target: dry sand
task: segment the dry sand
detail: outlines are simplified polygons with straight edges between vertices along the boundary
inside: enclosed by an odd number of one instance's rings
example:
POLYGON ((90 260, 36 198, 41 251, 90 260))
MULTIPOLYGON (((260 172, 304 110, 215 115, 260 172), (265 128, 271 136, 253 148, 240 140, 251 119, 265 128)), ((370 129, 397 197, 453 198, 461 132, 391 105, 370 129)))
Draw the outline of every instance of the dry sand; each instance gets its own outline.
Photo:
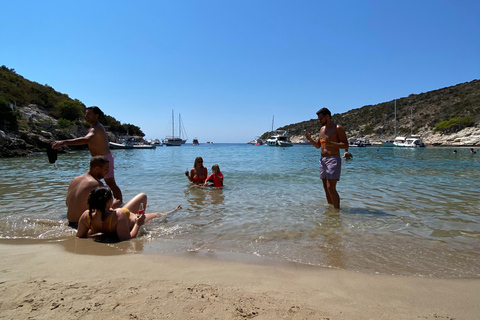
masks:
POLYGON ((22 244, 15 242, 4 242, 0 244, 0 319, 332 319, 480 319, 480 279, 430 279, 414 277, 396 277, 380 275, 368 275, 345 271, 303 266, 292 264, 275 264, 267 260, 252 258, 248 261, 232 261, 236 259, 220 259, 216 253, 172 255, 135 253, 119 254, 107 244, 94 242, 90 239, 69 239, 58 243, 22 244))

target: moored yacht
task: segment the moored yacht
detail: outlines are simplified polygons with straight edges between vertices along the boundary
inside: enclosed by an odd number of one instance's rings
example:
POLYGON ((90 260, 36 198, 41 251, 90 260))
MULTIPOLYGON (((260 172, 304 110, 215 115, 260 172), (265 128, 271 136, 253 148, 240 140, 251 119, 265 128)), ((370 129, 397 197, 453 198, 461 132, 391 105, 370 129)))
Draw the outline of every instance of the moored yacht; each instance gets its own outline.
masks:
POLYGON ((276 130, 273 135, 267 139, 265 144, 269 146, 282 147, 289 147, 293 146, 293 144, 290 140, 287 131, 280 130, 276 130))
POLYGON ((393 143, 394 146, 399 147, 408 147, 412 148, 421 147, 425 147, 424 143, 422 141, 421 137, 415 136, 406 137, 402 137, 398 136, 400 137, 396 137, 393 143))

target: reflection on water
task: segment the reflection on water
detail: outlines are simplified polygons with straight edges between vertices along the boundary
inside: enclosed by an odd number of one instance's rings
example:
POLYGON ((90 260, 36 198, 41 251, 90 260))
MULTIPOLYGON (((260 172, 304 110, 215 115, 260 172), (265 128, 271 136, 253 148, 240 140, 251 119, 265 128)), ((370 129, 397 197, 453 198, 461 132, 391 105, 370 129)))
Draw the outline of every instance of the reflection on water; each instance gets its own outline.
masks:
POLYGON ((428 148, 417 150, 394 148, 360 148, 353 150, 354 158, 343 164, 341 180, 338 185, 342 208, 339 213, 327 206, 318 173, 319 151, 309 146, 296 146, 287 149, 241 145, 219 145, 153 149, 150 150, 114 150, 117 182, 127 200, 139 192, 147 192, 150 212, 170 210, 180 203, 184 209, 164 218, 156 219, 143 227, 139 238, 128 242, 117 242, 109 238, 76 239, 74 230, 66 226, 65 194, 70 180, 86 171, 90 157, 87 151, 60 155, 55 167, 49 164, 46 155, 19 159, 0 159, 1 180, 0 187, 2 214, 0 222, 0 239, 30 239, 62 242, 68 251, 83 254, 91 254, 91 250, 105 255, 135 252, 201 252, 224 251, 268 257, 280 260, 373 273, 446 277, 480 277, 480 201, 478 195, 480 176, 480 159, 460 149, 454 159, 449 148, 428 148), (219 164, 225 177, 225 189, 216 189, 192 185, 186 180, 183 172, 190 167, 197 156, 202 156, 208 169, 215 163, 219 164))

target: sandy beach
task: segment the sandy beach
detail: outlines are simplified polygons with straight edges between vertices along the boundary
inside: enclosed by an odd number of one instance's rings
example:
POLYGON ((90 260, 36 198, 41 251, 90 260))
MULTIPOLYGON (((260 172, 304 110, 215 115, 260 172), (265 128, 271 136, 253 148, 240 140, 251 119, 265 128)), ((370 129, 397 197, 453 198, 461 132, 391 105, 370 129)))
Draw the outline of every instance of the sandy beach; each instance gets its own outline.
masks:
POLYGON ((60 242, 36 244, 4 241, 0 244, 1 261, 0 266, 0 319, 254 319, 476 319, 480 318, 480 279, 432 279, 364 274, 291 264, 279 264, 259 258, 246 259, 210 252, 175 255, 120 253, 104 243, 97 243, 90 239, 68 239, 60 242))

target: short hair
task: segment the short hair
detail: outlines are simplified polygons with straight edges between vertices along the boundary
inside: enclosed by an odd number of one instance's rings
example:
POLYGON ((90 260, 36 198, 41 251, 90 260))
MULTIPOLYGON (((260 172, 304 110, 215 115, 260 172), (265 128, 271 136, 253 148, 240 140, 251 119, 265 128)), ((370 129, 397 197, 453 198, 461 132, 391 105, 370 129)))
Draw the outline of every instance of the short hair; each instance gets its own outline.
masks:
POLYGON ((109 159, 108 159, 104 156, 95 156, 91 158, 90 163, 90 169, 91 169, 95 167, 101 167, 105 165, 107 163, 109 163, 109 159))
POLYGON ((317 115, 321 114, 325 116, 327 115, 331 117, 331 113, 329 109, 325 108, 322 108, 316 112, 317 115))
POLYGON ((88 109, 92 110, 94 114, 96 114, 100 116, 103 116, 104 114, 99 107, 95 106, 93 106, 85 108, 88 110, 88 109))

